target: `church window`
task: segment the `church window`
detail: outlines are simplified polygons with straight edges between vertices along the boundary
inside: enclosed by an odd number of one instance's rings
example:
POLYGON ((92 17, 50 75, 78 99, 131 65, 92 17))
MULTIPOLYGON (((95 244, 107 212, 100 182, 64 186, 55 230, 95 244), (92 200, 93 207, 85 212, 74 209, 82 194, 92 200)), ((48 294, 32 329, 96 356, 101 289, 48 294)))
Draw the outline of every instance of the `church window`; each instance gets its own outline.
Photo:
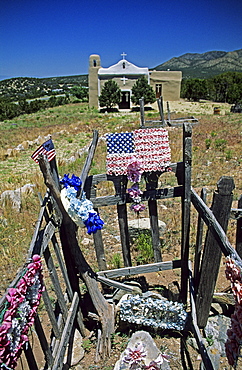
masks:
POLYGON ((123 62, 123 69, 125 69, 125 62, 123 62))
POLYGON ((97 63, 95 59, 93 61, 93 67, 96 67, 97 63))

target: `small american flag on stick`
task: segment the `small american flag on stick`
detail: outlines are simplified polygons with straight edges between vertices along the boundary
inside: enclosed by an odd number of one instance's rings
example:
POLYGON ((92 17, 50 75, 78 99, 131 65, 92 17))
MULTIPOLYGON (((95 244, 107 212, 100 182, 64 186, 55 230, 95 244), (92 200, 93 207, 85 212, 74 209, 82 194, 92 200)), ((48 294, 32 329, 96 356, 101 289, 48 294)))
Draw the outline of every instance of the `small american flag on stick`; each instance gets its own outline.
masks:
POLYGON ((55 150, 54 145, 51 139, 49 139, 40 146, 31 156, 32 159, 37 163, 38 163, 38 158, 40 154, 46 155, 49 162, 56 156, 56 154, 55 150))

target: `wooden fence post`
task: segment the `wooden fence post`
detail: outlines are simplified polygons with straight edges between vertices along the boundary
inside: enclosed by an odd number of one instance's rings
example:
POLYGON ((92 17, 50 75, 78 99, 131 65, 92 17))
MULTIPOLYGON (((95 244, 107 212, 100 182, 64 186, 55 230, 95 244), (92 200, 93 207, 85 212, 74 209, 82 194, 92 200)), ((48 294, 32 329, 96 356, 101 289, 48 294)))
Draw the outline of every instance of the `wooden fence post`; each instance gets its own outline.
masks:
POLYGON ((182 229, 181 252, 181 299, 184 304, 187 304, 188 283, 189 272, 188 268, 189 248, 190 222, 191 191, 191 173, 192 151, 192 128, 191 124, 184 123, 183 128, 183 172, 184 176, 183 181, 182 209, 182 229))
POLYGON ((128 179, 127 181, 127 176, 122 176, 119 182, 119 190, 116 184, 115 190, 116 188, 116 193, 120 195, 122 199, 122 203, 121 204, 117 204, 117 210, 119 226, 123 258, 124 262, 124 266, 127 267, 132 266, 131 260, 130 247, 129 233, 128 226, 128 217, 127 213, 126 194, 127 185, 128 179))
MULTIPOLYGON (((239 217, 237 221, 236 239, 236 250, 240 257, 242 258, 242 217, 239 217)), ((242 195, 241 195, 238 201, 238 209, 242 209, 242 195)))
MULTIPOLYGON (((150 199, 148 200, 148 204, 150 223, 152 240, 152 244, 154 253, 154 261, 157 262, 161 262, 162 260, 161 249, 159 232, 158 219, 157 200, 155 199, 150 199)), ((152 173, 146 176, 145 181, 146 179, 146 190, 154 190, 157 188, 158 182, 158 177, 157 173, 152 173)))
POLYGON ((167 100, 167 121, 168 125, 170 125, 171 115, 170 110, 169 103, 167 100))
POLYGON ((142 99, 139 99, 140 109, 140 115, 141 117, 140 116, 141 122, 141 128, 144 128, 145 124, 144 111, 144 98, 140 98, 142 99))
POLYGON ((127 209, 126 202, 125 204, 117 205, 118 220, 119 224, 120 234, 122 249, 124 264, 125 268, 126 267, 132 266, 131 260, 130 249, 130 245, 128 227, 127 209))
MULTIPOLYGON (((93 234, 93 238, 95 247, 96 254, 99 270, 106 270, 107 268, 105 254, 101 230, 97 230, 96 233, 93 234)), ((98 214, 98 208, 94 208, 94 209, 98 214)))
POLYGON ((159 110, 161 120, 163 128, 165 125, 164 115, 163 106, 163 100, 162 95, 158 100, 157 98, 157 102, 159 110))
MULTIPOLYGON (((197 296, 196 299, 196 304, 198 324, 199 327, 204 328, 206 325, 209 314, 220 265, 222 253, 220 248, 214 236, 210 230, 208 230, 206 237, 203 255, 200 272, 200 276, 197 296)), ((212 206, 212 212, 223 229, 226 232, 230 215, 230 211, 233 197, 232 192, 234 188, 234 182, 232 177, 222 176, 217 184, 218 190, 214 194, 212 206)))

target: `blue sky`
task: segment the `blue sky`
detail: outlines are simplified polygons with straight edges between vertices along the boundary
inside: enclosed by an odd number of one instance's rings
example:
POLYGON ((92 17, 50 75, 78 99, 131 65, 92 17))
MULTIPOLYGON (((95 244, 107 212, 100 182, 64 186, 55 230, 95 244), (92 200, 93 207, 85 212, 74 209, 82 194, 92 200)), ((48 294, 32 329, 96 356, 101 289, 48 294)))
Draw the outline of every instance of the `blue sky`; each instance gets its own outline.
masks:
POLYGON ((187 53, 201 53, 214 50, 232 51, 242 48, 242 0, 202 0, 198 1, 168 0, 141 0, 137 1, 115 0, 92 1, 86 0, 1 0, 0 9, 1 18, 0 27, 0 78, 21 77, 48 77, 84 74, 88 73, 88 59, 90 54, 99 54, 101 58, 101 66, 106 67, 118 62, 122 58, 120 54, 125 52, 129 61, 141 67, 154 67, 174 57, 187 53))

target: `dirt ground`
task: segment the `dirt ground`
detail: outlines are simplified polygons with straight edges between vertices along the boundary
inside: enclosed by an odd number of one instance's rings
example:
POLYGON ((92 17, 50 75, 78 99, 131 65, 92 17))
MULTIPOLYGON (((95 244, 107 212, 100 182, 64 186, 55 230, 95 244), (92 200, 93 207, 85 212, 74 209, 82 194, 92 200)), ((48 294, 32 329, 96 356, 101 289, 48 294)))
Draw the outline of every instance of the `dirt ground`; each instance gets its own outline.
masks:
MULTIPOLYGON (((178 100, 180 101, 172 101, 168 103, 171 114, 175 113, 177 114, 184 113, 184 117, 187 117, 187 115, 199 114, 209 114, 213 115, 214 113, 214 108, 219 108, 220 114, 221 115, 223 115, 230 112, 231 105, 227 103, 216 103, 208 101, 192 102, 187 101, 183 99, 178 100)), ((164 112, 166 115, 167 111, 167 103, 163 102, 164 112)), ((157 109, 157 104, 155 103, 151 105, 153 109, 157 109)))

